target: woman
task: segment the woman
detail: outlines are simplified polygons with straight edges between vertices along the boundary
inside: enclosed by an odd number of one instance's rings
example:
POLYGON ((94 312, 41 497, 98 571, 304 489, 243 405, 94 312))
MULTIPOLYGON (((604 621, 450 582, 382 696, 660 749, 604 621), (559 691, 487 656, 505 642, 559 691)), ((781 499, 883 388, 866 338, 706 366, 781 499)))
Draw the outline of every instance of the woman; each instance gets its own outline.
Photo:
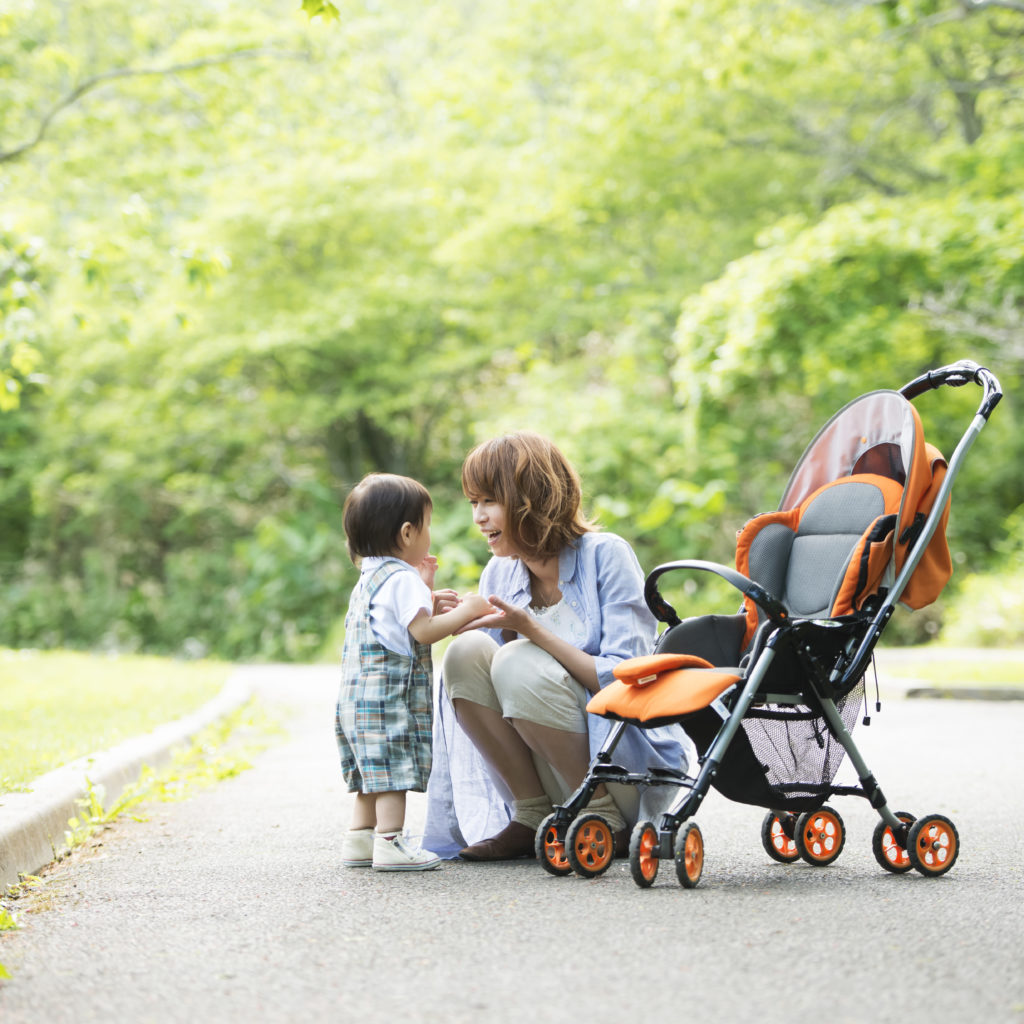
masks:
MULTIPOLYGON (((466 458, 461 479, 476 525, 485 537, 493 557, 483 571, 479 589, 499 611, 473 622, 445 651, 434 731, 434 768, 430 779, 425 846, 446 857, 457 853, 466 860, 503 860, 533 855, 535 833, 542 820, 579 785, 612 724, 584 711, 588 698, 613 679, 613 667, 622 659, 652 653, 657 625, 643 599, 643 574, 634 552, 623 538, 599 531, 582 513, 579 477, 563 455, 547 438, 521 431, 478 445, 466 458)), ((684 767, 690 744, 680 728, 627 731, 616 750, 615 761, 636 772, 652 765, 684 767)), ((638 798, 636 789, 622 786, 609 793, 602 785, 587 809, 603 815, 616 833, 616 852, 625 852, 638 798)))

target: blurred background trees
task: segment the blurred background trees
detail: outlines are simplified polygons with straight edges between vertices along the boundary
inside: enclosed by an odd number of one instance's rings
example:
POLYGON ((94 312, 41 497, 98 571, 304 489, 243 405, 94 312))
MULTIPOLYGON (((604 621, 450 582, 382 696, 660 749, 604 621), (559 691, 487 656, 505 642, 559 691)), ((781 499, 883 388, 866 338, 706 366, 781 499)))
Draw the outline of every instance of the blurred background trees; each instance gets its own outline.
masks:
MULTIPOLYGON (((310 19, 293 0, 187 0, 175 5, 13 1, 0 19, 0 645, 111 648, 253 659, 331 657, 355 572, 345 557, 339 502, 364 472, 380 468, 420 477, 435 495, 434 532, 445 583, 472 587, 487 552, 473 532, 458 484, 460 459, 473 443, 498 431, 528 427, 550 434, 580 467, 589 508, 635 544, 646 568, 670 557, 731 558, 734 530, 752 513, 775 507, 793 462, 821 423, 849 399, 963 357, 990 365, 1008 392, 956 487, 951 533, 959 570, 944 602, 921 622, 936 630, 951 603, 1005 590, 1019 548, 1023 457, 1015 398, 1024 362, 1024 13, 1016 3, 620 0, 336 2, 337 20, 310 19)), ((917 403, 934 439, 947 451, 971 417, 978 394, 945 391, 917 403)))

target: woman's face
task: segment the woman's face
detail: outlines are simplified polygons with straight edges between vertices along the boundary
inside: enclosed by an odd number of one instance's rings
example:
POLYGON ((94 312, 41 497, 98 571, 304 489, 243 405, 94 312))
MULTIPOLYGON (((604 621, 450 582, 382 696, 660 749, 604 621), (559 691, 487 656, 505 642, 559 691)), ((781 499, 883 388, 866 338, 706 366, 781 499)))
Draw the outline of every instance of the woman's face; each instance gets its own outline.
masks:
POLYGON ((478 496, 470 499, 474 524, 481 530, 493 555, 500 557, 518 557, 520 554, 505 533, 506 521, 505 509, 493 499, 487 496, 478 496))

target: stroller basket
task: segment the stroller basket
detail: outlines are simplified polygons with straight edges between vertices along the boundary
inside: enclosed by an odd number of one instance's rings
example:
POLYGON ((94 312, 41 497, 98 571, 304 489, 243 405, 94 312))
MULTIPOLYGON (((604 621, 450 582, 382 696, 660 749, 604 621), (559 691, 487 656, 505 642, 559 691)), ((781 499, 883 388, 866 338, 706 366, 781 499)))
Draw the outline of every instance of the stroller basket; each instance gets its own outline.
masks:
POLYGON ((930 878, 945 874, 957 860, 960 836, 946 816, 894 813, 851 736, 863 697, 863 679, 876 643, 898 602, 914 610, 934 601, 950 577, 952 567, 945 535, 953 484, 967 453, 1002 396, 998 381, 988 370, 966 360, 925 374, 898 391, 874 391, 846 405, 819 431, 795 467, 777 511, 754 517, 738 534, 735 569, 712 562, 689 560, 661 564, 646 577, 645 598, 654 615, 668 626, 651 655, 618 664, 615 681, 593 696, 587 710, 617 721, 578 790, 539 826, 536 842, 537 857, 549 873, 594 876, 608 870, 615 853, 609 822, 585 809, 599 785, 611 782, 642 787, 673 787, 678 791, 657 822, 639 820, 630 838, 630 871, 638 886, 652 885, 662 859, 674 860, 678 881, 687 889, 699 883, 704 863, 704 837, 694 817, 711 786, 732 801, 768 808, 761 830, 762 846, 772 859, 785 863, 801 859, 818 866, 831 863, 843 849, 845 832, 841 816, 824 801, 837 794, 865 797, 880 816, 871 844, 879 866, 897 874, 913 869, 930 878), (695 775, 660 768, 632 774, 613 763, 614 750, 625 729, 680 724, 698 747, 699 769, 695 775), (982 402, 948 463, 925 439, 921 419, 911 401, 928 390, 974 383, 983 388, 982 402), (678 571, 715 573, 742 593, 742 609, 734 615, 703 615, 682 620, 657 589, 661 576, 678 571), (858 786, 836 786, 834 780, 847 756, 857 773, 858 786))

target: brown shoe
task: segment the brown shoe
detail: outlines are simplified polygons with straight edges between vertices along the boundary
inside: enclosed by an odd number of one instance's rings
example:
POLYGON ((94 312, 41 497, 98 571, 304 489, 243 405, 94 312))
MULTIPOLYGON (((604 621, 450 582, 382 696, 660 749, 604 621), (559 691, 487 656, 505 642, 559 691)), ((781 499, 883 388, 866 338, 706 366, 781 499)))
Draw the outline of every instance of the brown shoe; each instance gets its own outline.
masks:
POLYGON ((483 840, 461 850, 459 856, 467 861, 495 861, 516 859, 535 855, 535 830, 513 819, 503 830, 493 837, 483 840))

